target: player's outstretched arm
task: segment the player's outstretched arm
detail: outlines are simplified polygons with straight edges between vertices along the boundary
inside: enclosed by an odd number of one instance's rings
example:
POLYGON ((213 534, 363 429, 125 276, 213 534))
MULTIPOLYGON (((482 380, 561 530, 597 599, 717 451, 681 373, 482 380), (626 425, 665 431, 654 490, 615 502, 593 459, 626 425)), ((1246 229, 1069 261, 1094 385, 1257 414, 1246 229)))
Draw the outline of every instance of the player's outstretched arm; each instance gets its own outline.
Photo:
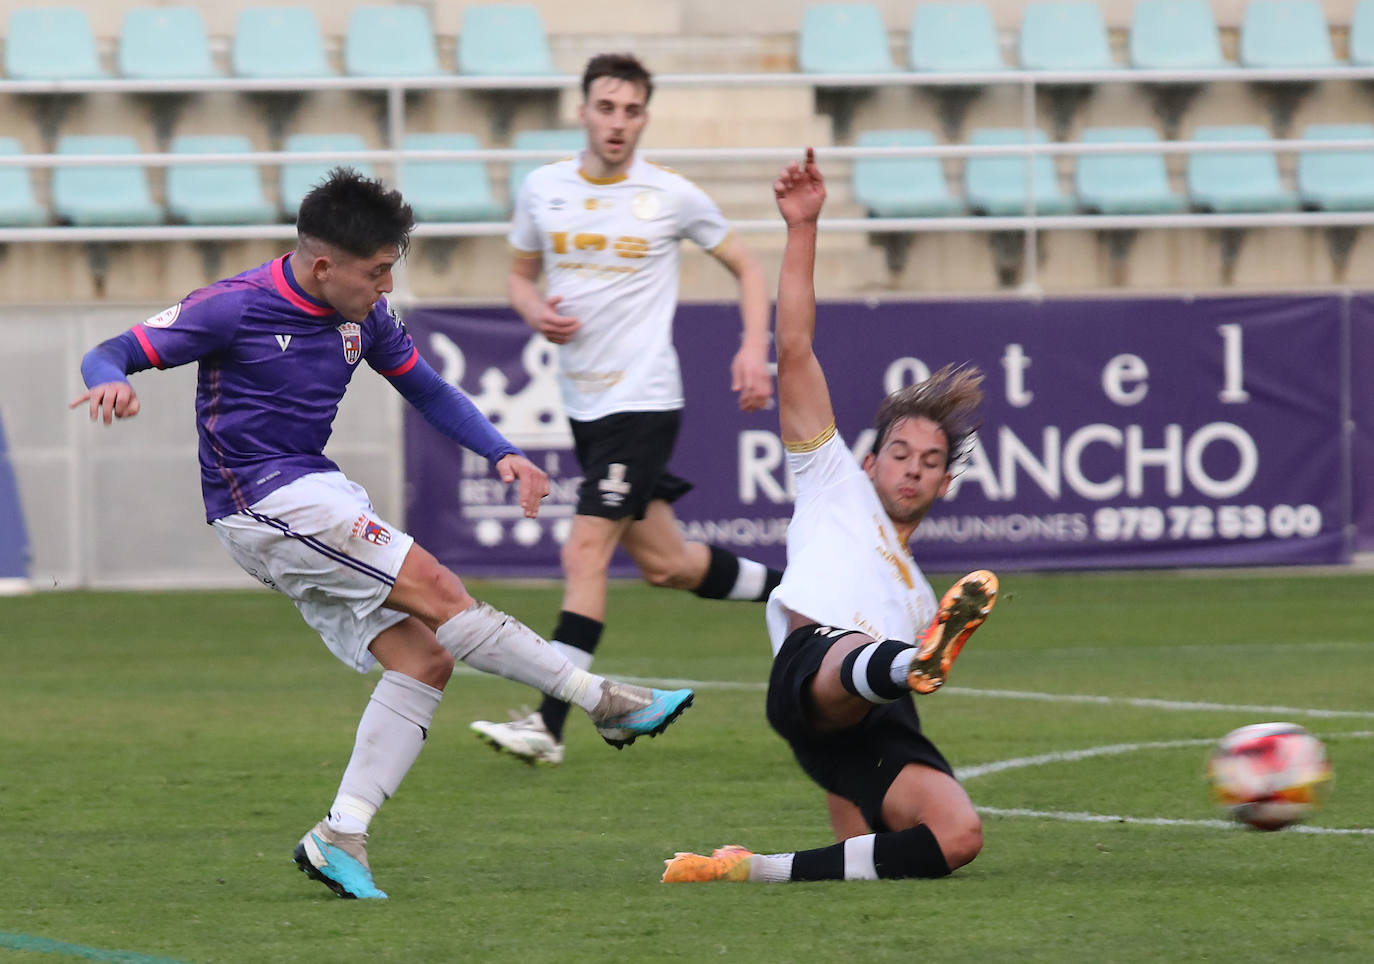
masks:
POLYGON ((780 274, 776 312, 776 337, 781 438, 786 444, 812 441, 834 424, 834 415, 823 370, 813 351, 816 304, 814 285, 814 272, 817 238, 817 221, 826 196, 823 178, 815 162, 814 151, 808 147, 804 164, 793 162, 781 171, 774 185, 776 202, 788 229, 780 274))
POLYGON ((89 403, 90 419, 94 421, 100 418, 106 425, 111 424, 113 418, 131 418, 139 413, 140 403, 136 393, 131 384, 126 381, 114 381, 93 386, 69 404, 69 408, 73 409, 83 404, 89 403))
POLYGON ((526 517, 533 518, 537 515, 542 499, 546 497, 550 490, 549 478, 546 473, 531 462, 524 456, 517 453, 511 453, 502 457, 496 464, 496 469, 501 480, 508 484, 513 482, 518 483, 519 501, 526 517))
POLYGON ((140 405, 136 392, 126 378, 128 374, 149 368, 150 364, 130 332, 126 332, 101 343, 88 351, 82 359, 81 373, 88 390, 69 403, 70 410, 87 403, 91 421, 99 419, 108 425, 116 418, 131 418, 138 414, 140 405))

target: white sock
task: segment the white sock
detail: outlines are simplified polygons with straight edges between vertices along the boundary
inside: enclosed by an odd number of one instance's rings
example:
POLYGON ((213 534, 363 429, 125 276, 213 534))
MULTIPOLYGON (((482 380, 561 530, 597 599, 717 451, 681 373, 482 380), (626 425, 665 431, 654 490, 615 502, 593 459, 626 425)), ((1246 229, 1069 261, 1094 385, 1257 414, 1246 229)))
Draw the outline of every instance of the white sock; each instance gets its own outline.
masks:
POLYGON ((750 859, 750 868, 749 881, 754 882, 790 882, 794 853, 780 853, 767 855, 755 854, 750 859))
POLYGON ((420 753, 443 692, 399 672, 386 670, 377 685, 359 723, 353 752, 327 819, 329 826, 341 832, 365 832, 373 816, 385 800, 392 796, 420 753))
POLYGON ((478 602, 441 625, 435 633, 439 643, 459 660, 477 669, 529 685, 547 694, 591 712, 600 700, 603 678, 578 668, 562 652, 517 620, 482 602, 478 602))
POLYGON ((568 659, 577 669, 588 670, 593 660, 593 654, 570 644, 555 639, 550 641, 552 645, 568 659))
POLYGON ((844 844, 844 880, 877 880, 878 876, 874 859, 875 834, 871 833, 845 839, 844 844))
POLYGON ((754 560, 738 557, 738 573, 734 584, 726 595, 728 600, 757 600, 762 592, 767 579, 768 567, 754 560))

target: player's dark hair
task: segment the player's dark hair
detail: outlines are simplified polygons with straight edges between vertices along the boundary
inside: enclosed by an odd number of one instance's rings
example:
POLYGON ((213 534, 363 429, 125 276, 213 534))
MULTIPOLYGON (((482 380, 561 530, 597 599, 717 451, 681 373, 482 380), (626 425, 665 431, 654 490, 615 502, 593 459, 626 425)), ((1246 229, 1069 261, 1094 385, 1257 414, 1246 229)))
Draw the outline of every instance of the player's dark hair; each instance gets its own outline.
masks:
POLYGON ((947 467, 965 455, 972 436, 981 423, 976 412, 984 396, 980 386, 984 376, 976 367, 946 365, 926 379, 892 393, 886 397, 878 409, 874 425, 877 433, 871 451, 876 456, 896 423, 907 418, 924 417, 935 423, 945 434, 948 445, 947 467))
POLYGON ((402 255, 407 251, 414 219, 412 210, 398 191, 389 188, 379 180, 366 177, 354 169, 340 166, 332 169, 324 181, 312 188, 302 201, 297 217, 298 235, 328 244, 358 258, 370 257, 385 247, 396 246, 402 255))
POLYGON ((610 77, 643 86, 646 105, 653 94, 653 84, 650 72, 634 55, 626 53, 607 53, 594 56, 588 61, 582 77, 581 86, 585 101, 588 97, 591 84, 597 79, 603 77, 610 77))

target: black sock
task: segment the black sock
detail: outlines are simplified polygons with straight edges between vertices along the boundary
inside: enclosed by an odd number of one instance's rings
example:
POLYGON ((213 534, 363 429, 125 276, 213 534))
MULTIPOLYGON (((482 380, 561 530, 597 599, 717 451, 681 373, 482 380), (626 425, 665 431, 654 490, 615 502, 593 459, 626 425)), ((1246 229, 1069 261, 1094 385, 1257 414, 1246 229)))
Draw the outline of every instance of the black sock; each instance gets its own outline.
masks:
POLYGON ((933 834, 924 823, 914 827, 899 831, 880 832, 876 835, 874 846, 874 863, 879 878, 934 878, 947 876, 951 870, 933 834))
MULTIPOLYGON (((554 640, 590 654, 595 652, 605 624, 594 619, 564 610, 560 612, 558 623, 553 635, 554 640)), ((570 708, 568 703, 546 695, 538 710, 546 726, 555 739, 561 741, 565 722, 570 708)))
POLYGON ((715 545, 709 545, 710 557, 707 570, 701 582, 693 591, 698 597, 712 599, 731 599, 749 601, 766 601, 769 595, 781 580, 782 572, 748 559, 743 559, 728 550, 715 545))
POLYGON ((908 665, 911 657, 902 655, 914 650, 910 644, 893 640, 887 640, 858 647, 850 652, 843 661, 840 673, 840 680, 846 691, 876 704, 894 701, 909 691, 904 681, 900 683, 893 681, 893 668, 895 660, 904 659, 908 665))
POLYGON ((796 852, 793 857, 791 881, 840 880, 845 879, 844 866, 844 842, 805 851, 796 852))

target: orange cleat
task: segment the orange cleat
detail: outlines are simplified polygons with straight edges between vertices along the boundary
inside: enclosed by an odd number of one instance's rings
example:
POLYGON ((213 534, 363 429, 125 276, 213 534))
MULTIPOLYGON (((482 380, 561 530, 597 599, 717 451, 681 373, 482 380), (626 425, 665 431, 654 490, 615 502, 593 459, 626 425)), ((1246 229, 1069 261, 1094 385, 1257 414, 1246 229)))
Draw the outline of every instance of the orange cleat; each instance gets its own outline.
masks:
POLYGON ((998 578, 989 570, 977 570, 961 578, 942 597, 937 614, 917 642, 918 649, 908 675, 908 686, 918 694, 931 694, 944 683, 954 661, 970 636, 985 620, 994 605, 998 588, 998 578))
POLYGON ((661 878, 664 883, 681 883, 706 882, 719 880, 730 881, 745 881, 749 879, 751 851, 737 845, 727 845, 714 850, 710 856, 678 851, 672 859, 665 860, 666 868, 661 878))

